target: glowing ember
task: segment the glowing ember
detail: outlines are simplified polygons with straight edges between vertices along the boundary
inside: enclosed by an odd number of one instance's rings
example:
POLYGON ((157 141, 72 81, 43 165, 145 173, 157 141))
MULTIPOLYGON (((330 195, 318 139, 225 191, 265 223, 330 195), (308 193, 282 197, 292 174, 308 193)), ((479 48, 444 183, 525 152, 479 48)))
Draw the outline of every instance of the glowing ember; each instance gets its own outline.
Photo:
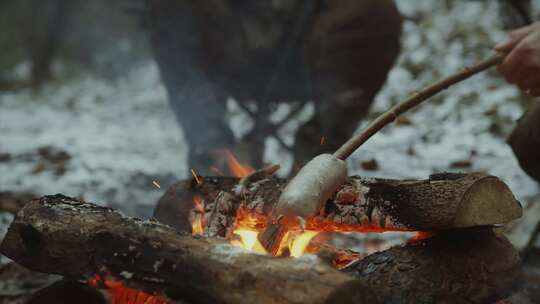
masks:
MULTIPOLYGON (((266 251, 259 242, 257 237, 260 232, 266 226, 266 216, 240 208, 239 208, 236 215, 233 232, 230 238, 232 244, 257 253, 263 254, 267 254, 266 251)), ((310 241, 318 233, 314 231, 301 232, 289 233, 287 237, 282 240, 280 253, 287 247, 291 256, 298 257, 303 255, 310 241)), ((244 177, 255 171, 252 167, 241 164, 230 151, 224 151, 228 161, 228 165, 232 174, 237 177, 244 177)))
POLYGON ((192 169, 191 168, 191 172, 197 184, 200 184, 201 182, 196 172, 192 169))
POLYGON ((436 234, 433 232, 421 231, 417 231, 415 235, 408 241, 410 242, 414 242, 419 241, 430 238, 436 234))
MULTIPOLYGON (((339 224, 320 217, 314 217, 306 221, 305 226, 305 230, 294 230, 288 231, 282 240, 277 251, 276 255, 282 255, 294 257, 299 257, 307 253, 314 253, 320 251, 320 244, 325 242, 317 236, 324 236, 324 232, 387 232, 392 230, 379 227, 361 227, 357 225, 351 225, 339 224), (315 237, 319 238, 315 242, 311 242, 315 237)), ((265 228, 267 221, 267 216, 242 206, 237 209, 232 229, 228 231, 227 239, 234 245, 259 254, 268 254, 258 240, 258 234, 265 228)), ((205 219, 204 201, 201 200, 199 196, 195 196, 193 200, 194 208, 191 219, 193 235, 202 235, 206 226, 205 219)), ((241 164, 234 156, 231 152, 225 150, 223 153, 227 157, 229 169, 234 176, 239 177, 244 177, 255 171, 251 167, 241 164)), ((358 254, 352 252, 344 251, 334 259, 335 266, 339 269, 360 258, 358 254)), ((429 234, 418 234, 417 239, 429 237, 429 234)), ((324 144, 325 139, 323 135, 321 138, 321 144, 324 144)), ((192 169, 192 173, 199 182, 198 177, 192 169)))
POLYGON ((88 280, 87 284, 95 288, 100 287, 105 287, 109 294, 110 304, 165 304, 171 303, 166 299, 159 296, 153 295, 134 289, 128 288, 122 282, 107 279, 103 279, 101 276, 97 275, 95 277, 88 280))

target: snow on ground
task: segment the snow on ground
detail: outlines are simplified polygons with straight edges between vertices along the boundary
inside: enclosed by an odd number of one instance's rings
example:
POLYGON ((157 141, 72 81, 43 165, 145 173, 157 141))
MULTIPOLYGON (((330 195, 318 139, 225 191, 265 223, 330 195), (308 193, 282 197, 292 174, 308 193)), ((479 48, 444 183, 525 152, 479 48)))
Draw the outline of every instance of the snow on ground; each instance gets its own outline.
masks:
MULTIPOLYGON (((186 154, 187 150, 182 134, 166 102, 166 94, 154 64, 148 61, 123 78, 115 81, 89 76, 77 76, 50 84, 38 96, 27 90, 0 94, 0 154, 8 154, 12 158, 0 162, 0 190, 31 191, 39 195, 59 192, 97 202, 107 202, 131 214, 148 215, 151 206, 174 179, 187 177, 186 154), (71 157, 63 174, 55 174, 54 170, 36 168, 40 161, 36 151, 45 145, 66 151, 71 157), (153 179, 161 184, 161 190, 152 185, 153 179)), ((485 171, 498 176, 507 182, 520 199, 526 199, 539 191, 537 185, 522 172, 504 139, 522 112, 520 92, 505 83, 496 72, 481 74, 437 97, 406 116, 401 125, 392 125, 373 138, 352 157, 350 164, 353 173, 366 176, 426 178, 430 173, 444 171, 485 171), (360 168, 360 162, 372 159, 378 160, 379 169, 371 172, 360 168), (451 163, 470 161, 471 167, 452 168, 451 163)), ((374 114, 405 98, 412 92, 479 59, 490 55, 493 43, 505 38, 498 19, 496 2, 466 1, 454 2, 448 7, 441 1, 399 0, 400 9, 409 17, 420 18, 420 22, 405 21, 402 55, 397 65, 390 74, 388 82, 378 97, 373 110, 374 114)), ((291 159, 270 140, 266 159, 273 162, 291 159)), ((232 125, 239 130, 246 118, 238 113, 232 113, 232 125)), ((296 123, 291 123, 284 131, 290 142, 296 123)))
POLYGON ((164 90, 159 81, 158 73, 154 64, 149 62, 136 69, 127 78, 114 82, 89 76, 68 80, 60 84, 49 84, 40 95, 34 96, 30 90, 0 95, 0 153, 7 153, 12 156, 10 162, 0 162, 0 190, 31 191, 37 194, 52 194, 60 192, 71 196, 81 196, 90 201, 107 202, 120 206, 129 213, 134 214, 140 206, 154 204, 167 187, 173 175, 184 177, 186 148, 183 142, 181 130, 177 126, 173 114, 169 111, 164 90), (46 146, 51 146, 65 151, 71 156, 64 174, 56 175, 50 170, 43 170, 38 173, 32 173, 40 159, 36 155, 36 149, 46 146), (152 183, 153 179, 163 185, 159 190, 152 183))

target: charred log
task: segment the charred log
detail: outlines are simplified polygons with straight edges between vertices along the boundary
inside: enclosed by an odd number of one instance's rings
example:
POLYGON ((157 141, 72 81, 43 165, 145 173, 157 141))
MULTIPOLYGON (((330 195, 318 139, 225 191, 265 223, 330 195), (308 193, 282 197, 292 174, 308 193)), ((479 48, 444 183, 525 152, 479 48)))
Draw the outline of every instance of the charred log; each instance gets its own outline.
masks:
POLYGON ((289 303, 386 303, 399 298, 401 303, 438 303, 445 302, 482 303, 500 298, 508 293, 520 276, 517 254, 505 239, 496 235, 487 227, 450 231, 421 242, 398 247, 370 256, 349 266, 347 272, 341 272, 310 256, 296 259, 278 258, 247 253, 218 239, 197 238, 183 234, 155 221, 145 221, 127 217, 115 210, 57 195, 30 201, 18 214, 0 247, 0 253, 33 270, 75 277, 89 277, 97 273, 107 274, 143 290, 159 292, 176 299, 181 298, 193 303, 253 303, 256 298, 258 302, 289 303))
POLYGON ((154 221, 145 221, 126 217, 117 211, 58 195, 45 197, 28 203, 19 213, 11 226, 0 248, 1 253, 33 270, 70 276, 90 277, 97 273, 105 273, 140 289, 162 293, 174 299, 181 298, 191 303, 253 303, 254 298, 263 303, 323 303, 336 297, 335 292, 352 283, 371 303, 378 303, 369 289, 349 275, 342 273, 316 259, 280 259, 262 255, 246 254, 244 250, 233 246, 221 240, 197 238, 179 233, 169 227, 154 221))
MULTIPOLYGON (((471 227, 506 223, 521 216, 521 206, 507 186, 496 177, 479 173, 472 174, 436 174, 425 180, 406 180, 368 179, 357 177, 351 177, 316 216, 307 223, 320 230, 337 231, 373 231, 402 230, 413 231, 471 227)), ((191 180, 179 182, 171 187, 158 203, 154 215, 157 219, 182 231, 189 231, 193 212, 193 198, 198 197, 203 203, 204 225, 211 231, 210 236, 226 236, 228 227, 223 227, 231 223, 230 217, 241 207, 257 214, 266 215, 271 211, 287 181, 273 177, 269 177, 246 184, 242 180, 226 177, 207 177, 197 183, 191 180), (216 215, 216 210, 226 210, 216 215), (216 221, 221 227, 215 229, 216 221), (219 215, 221 221, 216 220, 219 215)))
POLYGON ((519 264, 518 254, 504 237, 496 235, 489 227, 475 227, 441 232, 434 237, 400 247, 394 247, 387 250, 370 255, 343 270, 366 280, 370 287, 375 287, 380 293, 385 295, 385 302, 390 303, 492 303, 509 296, 512 292, 521 287, 521 270, 515 266, 519 264), (426 291, 430 292, 411 292, 411 290, 426 291))

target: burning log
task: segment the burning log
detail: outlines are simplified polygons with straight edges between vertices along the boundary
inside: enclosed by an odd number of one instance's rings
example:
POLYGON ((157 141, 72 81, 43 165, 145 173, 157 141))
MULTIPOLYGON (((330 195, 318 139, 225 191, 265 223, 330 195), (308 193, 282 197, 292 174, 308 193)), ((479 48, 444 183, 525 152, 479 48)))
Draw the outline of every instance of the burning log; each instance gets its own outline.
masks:
POLYGON ((33 270, 73 277, 91 277, 97 273, 110 276, 147 291, 160 292, 174 299, 182 299, 192 303, 312 303, 387 303, 398 298, 404 303, 417 303, 420 298, 426 303, 464 303, 483 303, 506 296, 520 277, 517 254, 505 238, 495 235, 489 227, 479 227, 446 232, 428 239, 372 255, 347 267, 341 272, 311 256, 297 259, 251 254, 215 238, 204 238, 189 236, 157 222, 130 218, 117 211, 56 194, 29 202, 17 215, 0 247, 0 253, 33 270))
POLYGON ((487 226, 446 232, 429 239, 390 249, 367 257, 347 267, 341 272, 311 256, 295 259, 252 254, 230 245, 219 239, 194 237, 177 232, 169 227, 154 221, 145 221, 127 217, 117 211, 56 194, 29 202, 18 214, 0 247, 0 253, 33 270, 73 277, 92 277, 97 273, 108 275, 144 290, 158 292, 173 298, 195 303, 270 303, 386 303, 398 297, 405 303, 417 303, 420 298, 426 303, 481 303, 502 298, 510 292, 521 275, 517 253, 505 239, 496 235, 487 226))
POLYGON ((340 272, 332 267, 313 258, 301 259, 281 259, 262 255, 250 254, 221 240, 198 238, 176 232, 171 228, 154 221, 144 221, 127 217, 112 209, 57 195, 31 201, 18 214, 0 247, 0 252, 19 263, 35 271, 90 278, 97 273, 104 273, 145 290, 163 293, 173 299, 181 298, 191 303, 253 303, 254 298, 263 303, 323 303, 327 300, 340 299, 338 291, 349 286, 358 289, 365 299, 371 299, 373 304, 377 301, 371 290, 351 276, 340 272))
MULTIPOLYGON (((507 186, 496 177, 480 173, 466 174, 446 174, 431 175, 428 180, 398 180, 351 177, 316 216, 306 223, 306 228, 321 231, 356 231, 360 232, 397 230, 408 231, 424 231, 471 227, 506 223, 521 217, 521 206, 507 186)), ((234 216, 240 209, 264 217, 271 211, 288 180, 267 176, 261 179, 245 184, 245 178, 241 179, 226 177, 200 177, 199 184, 192 180, 182 181, 172 186, 158 203, 154 215, 158 220, 182 231, 190 231, 193 216, 201 216, 207 236, 225 236, 229 234, 234 221, 234 216), (194 197, 204 204, 197 210, 193 210, 193 201, 194 197)))

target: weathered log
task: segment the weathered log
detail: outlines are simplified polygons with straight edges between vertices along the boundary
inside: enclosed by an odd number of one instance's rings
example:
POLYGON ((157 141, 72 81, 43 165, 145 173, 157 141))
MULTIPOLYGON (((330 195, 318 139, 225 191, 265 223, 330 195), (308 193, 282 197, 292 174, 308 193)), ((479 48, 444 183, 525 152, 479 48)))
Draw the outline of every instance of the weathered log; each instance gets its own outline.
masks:
POLYGON ((395 247, 368 256, 344 270, 362 278, 379 292, 386 295, 385 303, 493 303, 498 300, 508 297, 512 292, 522 287, 523 280, 521 270, 515 266, 519 263, 518 254, 504 237, 497 236, 489 227, 478 227, 443 231, 434 237, 400 247, 395 247), (410 290, 428 290, 434 288, 432 291, 423 293, 410 290))
POLYGON ((532 104, 530 109, 520 118, 515 128, 509 137, 508 142, 512 148, 515 155, 518 160, 521 167, 528 175, 540 182, 540 103, 537 102, 532 104))
MULTIPOLYGON (((351 177, 316 216, 308 221, 308 225, 315 226, 318 230, 337 231, 386 231, 390 230, 423 231, 481 226, 506 223, 521 216, 521 206, 507 186, 496 177, 479 173, 472 174, 439 174, 430 176, 428 180, 397 180, 351 177)), ((238 179, 227 177, 206 177, 198 183, 192 180, 182 181, 172 186, 157 204, 154 215, 158 220, 183 231, 189 231, 191 222, 190 211, 193 211, 193 198, 198 197, 204 206, 204 210, 194 210, 205 214, 204 225, 211 230, 209 236, 225 236, 232 221, 224 219, 219 228, 215 228, 214 213, 217 209, 225 217, 234 215, 239 207, 264 215, 269 213, 278 199, 282 189, 287 184, 287 180, 270 177, 255 181, 245 185, 238 179)))
POLYGON ((96 273, 107 274, 146 291, 156 291, 175 299, 180 298, 192 303, 394 303, 398 296, 401 303, 441 303, 483 303, 506 296, 520 280, 517 253, 505 239, 495 235, 488 226, 447 232, 423 241, 394 248, 368 257, 348 267, 348 272, 341 272, 312 256, 297 258, 279 258, 248 253, 219 239, 194 237, 177 232, 169 227, 154 221, 145 221, 127 217, 117 211, 59 195, 32 200, 17 215, 0 247, 0 253, 33 270, 75 277, 90 277, 96 273))
POLYGON ((371 290, 349 275, 342 273, 317 259, 286 259, 254 254, 245 254, 244 250, 233 246, 222 240, 198 238, 179 233, 169 227, 154 221, 144 221, 128 217, 112 209, 57 195, 30 202, 19 212, 0 247, 1 253, 32 270, 69 276, 90 277, 97 273, 105 272, 147 291, 159 291, 172 298, 181 298, 191 303, 253 303, 256 299, 262 303, 324 303, 340 297, 336 292, 351 284, 359 290, 370 303, 378 303, 371 290))

